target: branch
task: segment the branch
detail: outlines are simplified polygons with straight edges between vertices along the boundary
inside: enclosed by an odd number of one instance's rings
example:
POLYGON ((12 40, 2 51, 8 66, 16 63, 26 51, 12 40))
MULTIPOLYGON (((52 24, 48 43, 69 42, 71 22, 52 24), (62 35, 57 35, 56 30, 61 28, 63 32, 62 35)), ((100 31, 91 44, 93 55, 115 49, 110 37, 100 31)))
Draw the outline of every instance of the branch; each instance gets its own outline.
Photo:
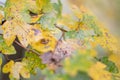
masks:
POLYGON ((26 51, 35 53, 36 55, 40 56, 40 53, 32 49, 27 48, 25 47, 17 41, 14 41, 15 43, 25 49, 26 51))
POLYGON ((57 28, 63 32, 68 32, 68 31, 64 29, 57 26, 57 24, 54 24, 56 28, 57 28))

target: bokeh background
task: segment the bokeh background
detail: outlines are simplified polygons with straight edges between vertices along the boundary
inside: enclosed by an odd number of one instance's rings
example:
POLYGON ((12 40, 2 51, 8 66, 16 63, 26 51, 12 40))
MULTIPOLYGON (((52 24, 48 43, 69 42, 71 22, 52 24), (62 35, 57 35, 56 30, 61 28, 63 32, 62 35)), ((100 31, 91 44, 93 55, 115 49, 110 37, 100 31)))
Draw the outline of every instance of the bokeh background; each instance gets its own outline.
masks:
POLYGON ((116 35, 120 35, 120 0, 67 0, 72 4, 77 5, 79 7, 81 5, 85 5, 85 7, 87 7, 98 19, 100 21, 114 34, 116 35))
MULTIPOLYGON (((118 36, 119 38, 120 34, 120 0, 61 0, 61 1, 63 4, 63 12, 64 12, 68 14, 70 14, 69 4, 71 4, 75 5, 79 7, 80 5, 84 5, 86 7, 96 16, 99 21, 109 29, 112 34, 113 32, 113 34, 118 36)), ((39 77, 40 73, 35 76, 32 76, 31 79, 28 80, 39 80, 39 77)), ((0 0, 0 5, 3 5, 4 4, 6 0, 0 0)), ((53 2, 58 0, 52 0, 53 2)))

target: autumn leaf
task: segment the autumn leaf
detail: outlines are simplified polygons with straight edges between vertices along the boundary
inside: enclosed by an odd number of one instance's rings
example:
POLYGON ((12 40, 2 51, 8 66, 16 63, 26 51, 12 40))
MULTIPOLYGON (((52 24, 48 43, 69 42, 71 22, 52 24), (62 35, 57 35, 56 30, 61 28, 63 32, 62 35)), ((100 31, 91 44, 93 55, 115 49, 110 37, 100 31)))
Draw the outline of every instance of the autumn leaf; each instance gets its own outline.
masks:
POLYGON ((52 51, 54 50, 57 42, 56 38, 52 35, 51 34, 49 31, 41 31, 43 32, 42 36, 44 37, 37 42, 34 42, 31 44, 32 48, 37 50, 41 52, 45 52, 52 51))
POLYGON ((3 15, 0 11, 0 25, 2 23, 2 19, 5 17, 3 15))
POLYGON ((28 69, 26 68, 28 67, 23 67, 20 71, 21 76, 25 78, 30 78, 30 74, 28 69))
POLYGON ((92 78, 94 80, 112 80, 112 76, 110 75, 113 75, 109 72, 105 70, 106 67, 107 66, 102 63, 98 62, 96 64, 92 65, 88 72, 88 73, 92 78))
MULTIPOLYGON (((42 63, 42 62, 39 56, 31 52, 27 52, 26 51, 25 56, 22 61, 22 63, 25 63, 26 65, 25 69, 26 67, 30 72, 31 74, 35 74, 36 72, 36 68, 42 69, 46 68, 46 65, 42 63)), ((27 73, 25 74, 23 74, 23 76, 26 75, 27 77, 27 73)), ((23 73, 25 71, 20 72, 23 73)), ((28 72, 27 70, 26 72, 28 72)), ((28 76, 29 76, 29 75, 28 74, 28 76)))
POLYGON ((68 75, 69 73, 72 77, 73 76, 77 75, 78 71, 82 71, 87 72, 89 69, 92 64, 93 66, 92 57, 90 55, 90 53, 89 55, 87 51, 82 52, 80 51, 76 51, 75 53, 74 51, 72 58, 66 58, 64 62, 64 68, 68 75), (71 70, 72 70, 72 71, 71 72, 71 70))
POLYGON ((0 67, 2 64, 2 57, 0 57, 0 67))
POLYGON ((13 20, 7 21, 2 25, 2 28, 4 32, 3 31, 3 36, 5 40, 5 42, 6 42, 8 46, 12 44, 16 37, 16 35, 21 43, 22 44, 26 47, 28 44, 27 38, 25 37, 27 37, 30 26, 27 24, 18 20, 14 19, 13 20))
POLYGON ((36 28, 38 27, 35 28, 35 26, 32 26, 22 21, 16 20, 18 19, 12 19, 14 20, 6 21, 2 26, 3 29, 4 33, 3 31, 3 36, 5 40, 5 42, 6 42, 8 46, 12 44, 16 37, 18 37, 18 39, 23 46, 28 47, 26 46, 32 42, 30 41, 35 42, 36 42, 36 38, 38 42, 39 39, 41 39, 41 33, 40 29, 36 28))
POLYGON ((12 60, 10 61, 6 64, 4 65, 3 70, 2 68, 3 73, 7 73, 11 71, 12 66, 14 65, 14 61, 12 60))
POLYGON ((50 1, 51 0, 36 0, 36 4, 39 10, 42 10, 42 8, 44 12, 44 10, 47 6, 50 7, 50 3, 49 5, 50 1))
POLYGON ((57 22, 58 25, 64 27, 68 27, 70 31, 71 30, 76 30, 78 27, 79 22, 78 24, 79 21, 73 18, 71 18, 73 17, 67 14, 66 14, 62 15, 62 16, 57 22), (69 23, 68 24, 68 22, 69 22, 69 23))
POLYGON ((8 46, 5 42, 2 36, 0 36, 0 50, 3 54, 12 55, 10 54, 15 54, 16 53, 15 49, 12 45, 8 46))
POLYGON ((116 53, 112 53, 109 57, 109 60, 114 62, 118 68, 119 70, 120 73, 120 61, 119 63, 120 58, 120 54, 118 53, 114 54, 116 53))
POLYGON ((29 78, 30 76, 29 72, 24 63, 19 62, 15 62, 11 60, 12 61, 10 61, 6 64, 4 65, 3 69, 3 73, 9 73, 10 71, 10 74, 9 75, 14 78, 16 79, 20 79, 20 73, 22 77, 25 78, 29 78))
POLYGON ((22 21, 25 21, 27 23, 32 23, 37 21, 42 15, 40 12, 42 12, 40 10, 42 9, 39 10, 37 6, 36 1, 32 0, 25 0, 27 1, 21 0, 23 1, 19 0, 16 1, 12 0, 7 0, 5 6, 4 13, 5 11, 5 17, 6 19, 17 18, 22 21), (32 16, 34 15, 31 15, 31 13, 36 15, 32 16), (19 4, 20 3, 22 4, 19 4))

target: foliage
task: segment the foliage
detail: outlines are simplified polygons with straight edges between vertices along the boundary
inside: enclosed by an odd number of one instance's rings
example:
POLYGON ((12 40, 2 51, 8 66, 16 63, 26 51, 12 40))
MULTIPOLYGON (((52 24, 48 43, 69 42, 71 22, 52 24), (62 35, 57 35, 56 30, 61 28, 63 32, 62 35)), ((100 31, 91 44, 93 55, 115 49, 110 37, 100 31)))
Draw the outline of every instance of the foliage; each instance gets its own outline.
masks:
MULTIPOLYGON (((17 50, 16 52, 14 45, 13 47, 13 42, 19 46, 25 49, 24 56, 20 61, 14 60, 10 60, 4 65, 2 69, 3 73, 9 73, 9 76, 10 80, 20 80, 21 76, 23 78, 30 78, 30 75, 36 75, 36 69, 39 68, 41 73, 40 78, 43 80, 119 80, 120 78, 120 58, 119 60, 120 54, 120 49, 118 41, 118 39, 114 36, 102 25, 101 24, 92 13, 83 6, 79 7, 78 7, 74 5, 70 5, 71 10, 71 14, 64 14, 62 11, 63 6, 60 0, 55 1, 57 2, 53 2, 50 0, 7 0, 4 6, 0 11, 5 13, 3 14, 0 13, 0 22, 1 28, 3 33, 0 36, 0 50, 2 55, 6 56, 16 54, 17 50), (99 46, 102 47, 106 52, 107 50, 106 56, 101 57, 103 58, 98 58, 100 53, 100 52, 95 49, 99 46)), ((0 67, 2 64, 2 57, 0 57, 0 67)))

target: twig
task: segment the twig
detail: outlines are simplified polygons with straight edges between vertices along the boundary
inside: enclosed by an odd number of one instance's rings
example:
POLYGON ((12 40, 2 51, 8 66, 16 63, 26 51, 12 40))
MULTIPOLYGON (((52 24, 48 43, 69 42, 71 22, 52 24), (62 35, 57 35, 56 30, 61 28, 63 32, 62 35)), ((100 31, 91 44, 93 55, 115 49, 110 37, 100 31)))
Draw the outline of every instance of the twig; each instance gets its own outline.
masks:
POLYGON ((17 41, 15 40, 14 42, 21 47, 28 51, 29 51, 29 49, 25 47, 17 41))
POLYGON ((19 61, 23 59, 24 58, 18 58, 13 61, 19 61))
POLYGON ((68 31, 64 29, 57 26, 57 24, 54 24, 56 28, 60 29, 62 32, 68 32, 68 31))
POLYGON ((40 53, 32 49, 27 48, 23 46, 23 45, 16 41, 14 42, 29 52, 32 52, 38 55, 39 57, 40 55, 40 53))

